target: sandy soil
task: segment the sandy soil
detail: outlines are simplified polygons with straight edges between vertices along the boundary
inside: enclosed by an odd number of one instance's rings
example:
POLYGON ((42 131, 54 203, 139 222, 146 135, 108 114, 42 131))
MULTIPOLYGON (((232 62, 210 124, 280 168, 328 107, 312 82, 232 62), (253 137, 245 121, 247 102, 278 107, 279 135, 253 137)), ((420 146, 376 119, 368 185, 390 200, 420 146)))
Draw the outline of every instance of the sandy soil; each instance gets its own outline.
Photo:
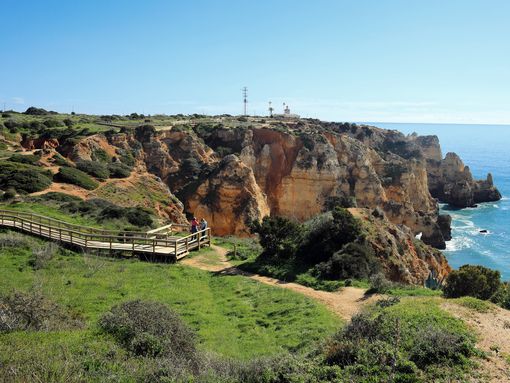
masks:
POLYGON ((246 272, 239 269, 231 265, 226 258, 227 250, 218 246, 212 245, 211 247, 216 253, 216 257, 211 258, 211 253, 183 259, 180 263, 209 271, 227 275, 242 275, 262 283, 288 289, 302 294, 318 301, 322 303, 326 306, 333 312, 343 319, 348 320, 354 315, 366 304, 377 300, 381 296, 374 295, 366 298, 364 289, 352 287, 346 287, 336 292, 331 292, 321 291, 295 283, 284 282, 276 279, 246 272))
POLYGON ((480 382, 484 381, 496 383, 499 382, 503 383, 510 382, 510 364, 504 359, 510 357, 510 311, 502 309, 496 306, 487 313, 479 313, 456 304, 448 302, 444 302, 441 307, 463 321, 474 330, 478 337, 477 347, 486 352, 488 356, 487 360, 481 360, 480 378, 473 378, 473 382, 480 382))

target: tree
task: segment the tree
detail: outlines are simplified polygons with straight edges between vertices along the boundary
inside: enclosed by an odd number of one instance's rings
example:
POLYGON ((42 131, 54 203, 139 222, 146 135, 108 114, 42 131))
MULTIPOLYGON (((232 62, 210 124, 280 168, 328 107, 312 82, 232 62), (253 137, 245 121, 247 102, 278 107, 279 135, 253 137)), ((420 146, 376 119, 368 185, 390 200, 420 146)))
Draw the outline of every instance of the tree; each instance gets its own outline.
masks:
POLYGON ((447 277, 444 289, 444 295, 449 298, 456 298, 464 296, 470 296, 481 299, 486 300, 492 297, 498 290, 501 284, 500 278, 501 276, 499 271, 476 265, 465 265, 456 270, 452 271, 447 277))
POLYGON ((331 215, 324 219, 317 225, 310 229, 300 250, 300 256, 310 264, 315 264, 326 261, 336 252, 348 243, 363 239, 364 237, 359 223, 348 210, 337 206, 331 213, 331 215))
POLYGON ((304 231, 302 225, 298 223, 282 217, 276 216, 271 217, 267 216, 262 221, 262 223, 255 221, 250 224, 251 230, 259 235, 260 243, 264 250, 263 255, 267 257, 275 256, 279 258, 287 259, 294 256, 302 240, 304 231))

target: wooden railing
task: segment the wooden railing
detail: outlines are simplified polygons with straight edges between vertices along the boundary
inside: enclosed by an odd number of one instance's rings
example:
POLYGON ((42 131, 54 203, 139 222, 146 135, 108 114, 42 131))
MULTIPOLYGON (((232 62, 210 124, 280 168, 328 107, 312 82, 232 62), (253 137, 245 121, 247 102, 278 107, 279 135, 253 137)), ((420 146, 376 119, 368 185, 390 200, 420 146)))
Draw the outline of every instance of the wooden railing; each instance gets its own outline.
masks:
POLYGON ((190 250, 210 245, 211 233, 209 228, 181 237, 172 235, 174 229, 178 230, 187 229, 187 225, 173 224, 165 226, 160 230, 156 229, 146 232, 134 231, 107 230, 73 224, 34 213, 10 210, 0 210, 0 225, 15 228, 32 234, 81 247, 86 250, 93 249, 111 251, 129 251, 133 253, 149 253, 173 256, 177 259, 184 257, 190 250))

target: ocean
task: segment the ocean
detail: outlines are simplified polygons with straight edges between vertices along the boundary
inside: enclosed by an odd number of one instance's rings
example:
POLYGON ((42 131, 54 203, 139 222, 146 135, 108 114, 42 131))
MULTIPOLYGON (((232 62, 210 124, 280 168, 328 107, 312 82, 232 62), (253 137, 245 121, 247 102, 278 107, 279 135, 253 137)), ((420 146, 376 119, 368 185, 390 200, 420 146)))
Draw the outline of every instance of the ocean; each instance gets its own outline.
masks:
POLYGON ((445 253, 451 266, 457 268, 465 264, 476 264, 499 270, 503 280, 510 280, 510 126, 498 125, 425 124, 389 123, 369 123, 382 128, 397 130, 407 134, 415 132, 421 135, 438 135, 444 157, 447 152, 456 152, 470 169, 475 178, 485 178, 488 172, 492 173, 495 184, 503 196, 502 201, 479 204, 477 208, 452 209, 445 205, 441 205, 442 212, 450 214, 452 218, 452 240, 447 242, 447 248, 445 253), (481 229, 488 230, 487 234, 479 233, 481 229))

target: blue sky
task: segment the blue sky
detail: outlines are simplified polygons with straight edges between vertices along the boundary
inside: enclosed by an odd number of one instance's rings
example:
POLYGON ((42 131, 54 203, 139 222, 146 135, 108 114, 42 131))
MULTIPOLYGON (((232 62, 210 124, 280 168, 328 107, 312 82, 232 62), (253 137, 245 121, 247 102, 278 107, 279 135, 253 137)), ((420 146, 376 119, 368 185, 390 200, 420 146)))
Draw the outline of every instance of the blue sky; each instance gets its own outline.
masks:
POLYGON ((2 0, 0 31, 0 101, 10 109, 23 110, 32 105, 64 112, 72 111, 98 114, 157 113, 225 113, 238 114, 242 112, 241 87, 249 87, 249 113, 266 114, 269 99, 278 110, 285 101, 293 111, 303 116, 342 121, 357 121, 510 123, 510 1, 486 0, 409 0, 221 1, 110 1, 42 1, 2 0))

